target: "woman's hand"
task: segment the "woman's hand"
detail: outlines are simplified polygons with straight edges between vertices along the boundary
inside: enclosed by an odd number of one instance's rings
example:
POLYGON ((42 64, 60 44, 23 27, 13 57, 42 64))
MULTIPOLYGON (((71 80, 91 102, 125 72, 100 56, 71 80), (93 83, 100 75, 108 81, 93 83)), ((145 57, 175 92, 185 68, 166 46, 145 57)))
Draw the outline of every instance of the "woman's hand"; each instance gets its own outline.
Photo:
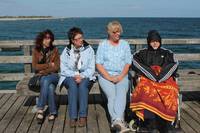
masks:
POLYGON ((82 79, 83 78, 79 75, 75 75, 74 77, 75 81, 77 84, 81 83, 82 79))
POLYGON ((52 61, 50 64, 49 62, 49 67, 54 67, 55 65, 54 61, 53 63, 52 61))
POLYGON ((116 76, 118 80, 119 83, 122 79, 123 80, 124 77, 121 75, 117 75, 119 76, 116 76))
POLYGON ((115 83, 115 85, 118 81, 118 80, 117 76, 112 76, 111 78, 111 82, 115 83))
POLYGON ((124 78, 120 75, 115 75, 117 76, 112 76, 110 79, 110 81, 116 84, 117 83, 119 82, 124 78))
POLYGON ((46 70, 42 70, 38 72, 38 75, 46 75, 48 74, 44 71, 46 70))
POLYGON ((123 81, 123 78, 127 75, 129 70, 130 64, 126 64, 123 69, 123 70, 120 75, 113 76, 113 83, 117 83, 121 81, 122 79, 123 81))

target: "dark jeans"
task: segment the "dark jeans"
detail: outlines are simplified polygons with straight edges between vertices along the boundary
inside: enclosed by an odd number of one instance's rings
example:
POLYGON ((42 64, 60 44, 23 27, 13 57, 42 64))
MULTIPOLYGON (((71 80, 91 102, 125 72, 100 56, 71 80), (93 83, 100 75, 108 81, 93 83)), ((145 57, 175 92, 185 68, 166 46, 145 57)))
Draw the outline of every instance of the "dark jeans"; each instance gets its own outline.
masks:
POLYGON ((73 77, 66 77, 66 78, 63 83, 63 84, 67 89, 68 87, 68 110, 70 119, 77 119, 79 117, 87 117, 88 101, 88 96, 90 83, 89 78, 84 78, 79 85, 75 81, 73 77), (79 108, 79 112, 78 110, 79 108))

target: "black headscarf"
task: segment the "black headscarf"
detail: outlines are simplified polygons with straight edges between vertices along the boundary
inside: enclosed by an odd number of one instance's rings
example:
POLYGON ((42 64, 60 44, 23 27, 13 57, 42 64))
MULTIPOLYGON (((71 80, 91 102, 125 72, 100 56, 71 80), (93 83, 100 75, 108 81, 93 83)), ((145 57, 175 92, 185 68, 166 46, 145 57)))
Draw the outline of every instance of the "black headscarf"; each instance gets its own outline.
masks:
POLYGON ((158 31, 154 30, 150 30, 148 33, 147 41, 148 47, 148 48, 153 49, 150 45, 151 40, 152 41, 156 41, 160 42, 160 44, 159 49, 161 46, 161 39, 162 41, 160 34, 159 35, 158 31))

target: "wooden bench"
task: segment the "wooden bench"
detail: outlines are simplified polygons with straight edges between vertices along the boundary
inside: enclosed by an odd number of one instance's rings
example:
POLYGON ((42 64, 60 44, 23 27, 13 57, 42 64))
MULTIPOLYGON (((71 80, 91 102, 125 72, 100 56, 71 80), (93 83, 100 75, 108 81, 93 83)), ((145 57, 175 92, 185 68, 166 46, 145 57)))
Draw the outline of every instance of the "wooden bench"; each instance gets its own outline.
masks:
MULTIPOLYGON (((16 90, 19 95, 32 96, 38 96, 39 94, 39 93, 32 91, 28 89, 28 84, 30 77, 31 76, 26 76, 28 77, 25 77, 17 83, 16 88, 16 90)), ((100 91, 98 82, 94 82, 90 90, 89 94, 100 94, 100 91)), ((55 91, 57 95, 66 95, 67 93, 67 89, 64 87, 60 88, 58 85, 55 91)))
POLYGON ((193 92, 197 91, 196 92, 200 91, 200 69, 188 69, 184 70, 179 70, 178 72, 180 76, 178 78, 178 82, 180 89, 180 93, 187 92, 193 92))
MULTIPOLYGON (((184 93, 185 92, 189 92, 200 91, 200 69, 179 69, 178 72, 179 73, 178 82, 180 89, 180 94, 184 93)), ((23 95, 28 95, 32 96, 39 95, 39 93, 34 92, 28 89, 28 82, 32 74, 27 74, 30 76, 26 76, 21 80, 19 81, 16 87, 16 90, 18 94, 23 95)), ((100 94, 100 90, 98 82, 95 82, 92 87, 90 91, 90 94, 100 94)), ((66 95, 67 93, 66 88, 62 88, 61 90, 61 92, 59 87, 57 87, 56 90, 56 94, 61 95, 66 95)), ((195 61, 199 59, 194 53, 195 56, 191 56, 190 54, 191 58, 189 59, 188 57, 187 59, 195 61)), ((178 54, 180 55, 176 55, 176 59, 177 57, 180 61, 183 60, 182 56, 184 55, 178 54)), ((134 76, 134 74, 131 75, 134 76)))
MULTIPOLYGON (((30 79, 34 74, 35 73, 30 73, 31 71, 31 67, 32 59, 31 55, 26 55, 28 56, 1 56, 0 61, 0 63, 24 63, 25 65, 24 64, 25 73, 4 74, 0 74, 0 80, 6 81, 21 80, 17 83, 16 88, 16 90, 17 94, 21 95, 30 96, 38 96, 39 94, 39 93, 29 90, 28 85, 28 83, 30 79)), ((89 94, 100 94, 100 91, 98 82, 94 82, 90 90, 89 94)), ((66 95, 67 93, 67 89, 64 87, 63 86, 61 90, 60 87, 57 87, 56 90, 56 94, 59 95, 66 95)))

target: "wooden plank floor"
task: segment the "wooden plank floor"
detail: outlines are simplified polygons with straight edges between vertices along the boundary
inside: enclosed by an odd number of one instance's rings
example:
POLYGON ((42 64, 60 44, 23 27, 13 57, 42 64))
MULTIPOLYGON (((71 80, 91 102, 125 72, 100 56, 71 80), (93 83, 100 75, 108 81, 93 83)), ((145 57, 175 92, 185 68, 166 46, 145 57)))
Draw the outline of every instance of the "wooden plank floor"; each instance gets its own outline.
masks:
MULTIPOLYGON (((107 110, 105 107, 105 101, 101 100, 103 99, 101 95, 90 95, 89 99, 88 118, 87 126, 82 128, 76 127, 78 128, 70 128, 68 123, 69 117, 67 111, 67 96, 58 96, 57 101, 60 105, 58 109, 59 114, 55 121, 51 123, 48 122, 47 117, 42 125, 37 124, 36 117, 35 113, 31 112, 35 102, 35 97, 20 96, 16 94, 6 94, 0 93, 0 133, 15 133, 13 132, 20 133, 44 133, 42 132, 49 133, 111 133, 107 116, 107 110)), ((200 132, 200 93, 194 93, 196 94, 184 95, 184 101, 182 105, 181 122, 182 132, 187 133, 196 133, 200 132), (195 96, 195 101, 194 99, 195 96)))
POLYGON ((107 119, 105 110, 101 104, 102 104, 101 95, 90 95, 89 99, 88 114, 88 119, 87 126, 82 128, 76 127, 78 128, 70 128, 69 125, 69 118, 67 110, 67 97, 65 96, 57 96, 57 101, 59 104, 58 112, 59 114, 55 121, 50 123, 48 121, 47 116, 42 125, 38 124, 37 125, 36 117, 35 113, 32 112, 35 102, 35 97, 21 96, 20 96, 16 94, 6 94, 0 93, 0 133, 15 133, 13 132, 22 133, 39 133, 37 132, 44 133, 98 133, 107 133, 111 132, 110 129, 108 119, 107 119), (100 126, 99 123, 103 123, 100 126))

